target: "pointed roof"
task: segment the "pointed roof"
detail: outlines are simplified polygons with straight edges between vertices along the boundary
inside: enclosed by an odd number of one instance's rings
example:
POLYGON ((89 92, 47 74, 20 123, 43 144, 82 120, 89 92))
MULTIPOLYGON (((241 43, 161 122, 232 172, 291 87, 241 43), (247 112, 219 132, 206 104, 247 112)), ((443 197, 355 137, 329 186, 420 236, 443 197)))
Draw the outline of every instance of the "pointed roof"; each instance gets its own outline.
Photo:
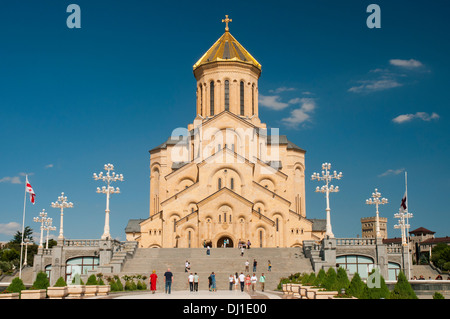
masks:
POLYGON ((240 43, 231 35, 229 31, 226 31, 213 45, 194 65, 193 68, 194 70, 200 66, 208 63, 220 61, 236 61, 254 65, 256 67, 261 70, 261 65, 240 43))

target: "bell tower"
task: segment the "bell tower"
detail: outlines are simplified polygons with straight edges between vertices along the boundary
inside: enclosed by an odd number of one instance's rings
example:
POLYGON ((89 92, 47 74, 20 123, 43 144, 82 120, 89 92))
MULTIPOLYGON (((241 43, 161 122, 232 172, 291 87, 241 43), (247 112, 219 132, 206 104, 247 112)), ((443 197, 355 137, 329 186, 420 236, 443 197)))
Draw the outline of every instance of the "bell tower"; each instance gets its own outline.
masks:
POLYGON ((256 127, 260 123, 258 115, 258 80, 261 74, 261 66, 257 60, 230 34, 228 23, 233 21, 227 17, 221 21, 226 24, 225 32, 201 58, 197 62, 193 67, 193 72, 197 82, 197 99, 196 116, 202 118, 211 118, 224 111, 230 112, 252 122, 256 127))

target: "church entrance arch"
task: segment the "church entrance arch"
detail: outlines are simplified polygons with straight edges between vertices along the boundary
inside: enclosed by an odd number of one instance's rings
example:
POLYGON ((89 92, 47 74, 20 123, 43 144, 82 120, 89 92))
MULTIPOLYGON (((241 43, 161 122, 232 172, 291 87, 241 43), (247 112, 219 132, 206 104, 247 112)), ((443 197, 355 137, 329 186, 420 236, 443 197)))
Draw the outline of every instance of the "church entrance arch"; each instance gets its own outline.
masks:
POLYGON ((225 235, 225 236, 220 237, 217 242, 217 247, 220 248, 224 247, 229 248, 233 248, 233 241, 230 237, 225 235))

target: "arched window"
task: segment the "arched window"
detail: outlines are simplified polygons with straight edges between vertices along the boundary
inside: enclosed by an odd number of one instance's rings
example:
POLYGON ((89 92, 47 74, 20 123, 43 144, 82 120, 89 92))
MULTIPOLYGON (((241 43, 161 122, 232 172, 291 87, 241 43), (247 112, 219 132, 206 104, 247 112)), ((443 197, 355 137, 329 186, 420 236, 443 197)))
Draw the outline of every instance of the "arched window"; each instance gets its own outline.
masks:
POLYGON ((364 256, 356 255, 345 255, 336 257, 336 263, 340 265, 338 266, 348 270, 349 270, 350 274, 354 274, 357 271, 360 277, 366 279, 374 267, 374 262, 372 258, 364 256))
POLYGON ((200 110, 201 116, 205 116, 203 114, 203 87, 204 86, 200 85, 200 110))
POLYGON ((222 187, 222 180, 220 177, 218 180, 218 189, 220 190, 222 187))
POLYGON ((252 115, 256 114, 255 113, 254 110, 255 112, 254 105, 254 94, 255 86, 256 85, 252 84, 252 115))
POLYGON ((99 257, 85 256, 87 257, 77 257, 70 259, 66 261, 66 279, 65 277, 66 282, 72 282, 73 277, 77 274, 82 275, 87 274, 88 270, 96 270, 99 265, 99 257))
POLYGON ((231 190, 234 190, 234 178, 231 178, 230 182, 230 186, 231 190))
POLYGON ((244 115, 244 83, 242 80, 240 83, 240 115, 244 115))
POLYGON ((225 80, 225 109, 227 111, 229 111, 229 81, 227 80, 225 80))
POLYGON ((279 218, 276 218, 276 232, 280 231, 279 230, 279 218))
POLYGON ((210 114, 211 116, 214 115, 214 83, 212 80, 210 83, 210 114))

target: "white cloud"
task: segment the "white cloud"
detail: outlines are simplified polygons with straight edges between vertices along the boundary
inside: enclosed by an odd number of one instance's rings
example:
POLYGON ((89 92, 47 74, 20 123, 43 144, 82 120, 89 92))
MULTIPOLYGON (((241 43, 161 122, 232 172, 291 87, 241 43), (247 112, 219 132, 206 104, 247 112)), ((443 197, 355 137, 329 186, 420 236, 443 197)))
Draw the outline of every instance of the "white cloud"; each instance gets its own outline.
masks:
POLYGON ((285 87, 282 87, 278 88, 274 90, 269 90, 270 93, 274 93, 276 94, 288 91, 294 91, 297 89, 295 88, 285 87))
POLYGON ((259 105, 266 107, 273 110, 281 110, 285 108, 290 105, 287 103, 281 102, 279 101, 280 97, 281 96, 276 95, 272 96, 266 96, 259 94, 258 101, 259 105))
POLYGON ((392 120, 395 123, 400 124, 411 121, 415 119, 419 119, 428 122, 432 120, 437 120, 441 117, 438 114, 433 112, 431 115, 425 112, 418 112, 414 114, 403 114, 396 117, 392 120))
POLYGON ((383 177, 391 175, 398 175, 404 172, 406 170, 403 168, 399 168, 401 169, 389 169, 383 173, 377 176, 379 177, 383 177))
POLYGON ((52 168, 54 167, 54 164, 49 164, 45 166, 45 169, 52 168))
POLYGON ((20 231, 22 226, 19 223, 15 222, 10 222, 6 224, 0 224, 0 234, 5 235, 13 235, 18 231, 20 231))
POLYGON ((16 184, 20 184, 22 183, 19 176, 15 176, 13 177, 4 177, 0 179, 0 183, 7 183, 16 184))
POLYGON ((423 64, 419 61, 412 59, 408 60, 398 59, 392 59, 389 61, 391 65, 408 68, 417 68, 423 66, 423 64))
POLYGON ((283 117, 282 122, 291 127, 296 127, 300 124, 310 120, 311 114, 315 110, 316 106, 315 100, 311 98, 296 98, 289 101, 290 104, 301 104, 300 108, 295 109, 291 111, 290 117, 284 118, 283 117))
POLYGON ((403 85, 394 79, 379 79, 377 80, 365 81, 361 81, 362 85, 352 87, 347 91, 356 93, 367 92, 379 91, 397 87, 401 86, 403 85))

